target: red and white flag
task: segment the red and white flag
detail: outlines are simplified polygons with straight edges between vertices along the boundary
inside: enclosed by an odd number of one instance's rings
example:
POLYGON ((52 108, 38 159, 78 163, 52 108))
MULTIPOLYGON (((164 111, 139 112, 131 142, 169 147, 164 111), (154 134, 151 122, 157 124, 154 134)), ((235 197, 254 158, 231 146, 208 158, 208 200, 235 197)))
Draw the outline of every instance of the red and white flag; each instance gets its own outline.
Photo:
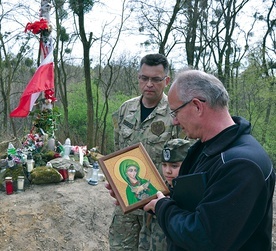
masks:
POLYGON ((54 89, 54 73, 53 54, 53 50, 51 50, 47 56, 42 62, 36 71, 32 78, 28 84, 21 97, 20 100, 18 107, 15 109, 10 113, 10 117, 26 117, 32 109, 37 99, 42 91, 45 91, 49 89, 54 89))

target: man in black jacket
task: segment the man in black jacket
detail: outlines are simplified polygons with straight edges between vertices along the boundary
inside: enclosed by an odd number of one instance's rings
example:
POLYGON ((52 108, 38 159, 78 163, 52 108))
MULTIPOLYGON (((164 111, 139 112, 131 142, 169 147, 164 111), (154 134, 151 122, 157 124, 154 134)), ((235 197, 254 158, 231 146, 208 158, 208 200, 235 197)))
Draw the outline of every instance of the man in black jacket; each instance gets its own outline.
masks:
POLYGON ((189 138, 199 139, 190 149, 180 169, 179 177, 174 180, 174 190, 170 198, 164 196, 161 192, 157 193, 158 198, 149 202, 143 209, 147 211, 151 210, 155 212, 158 222, 165 233, 170 251, 179 250, 219 250, 258 250, 262 251, 271 250, 272 228, 272 202, 275 183, 275 175, 271 161, 262 147, 250 133, 251 129, 250 123, 243 118, 230 116, 228 108, 229 96, 223 85, 216 77, 197 70, 185 70, 177 76, 168 93, 169 103, 175 126, 179 124, 189 138), (192 201, 185 195, 184 191, 189 190, 189 198, 194 198, 200 187, 204 187, 195 205, 191 205, 192 201), (191 186, 187 185, 197 175, 202 176, 200 184, 195 183, 191 186))

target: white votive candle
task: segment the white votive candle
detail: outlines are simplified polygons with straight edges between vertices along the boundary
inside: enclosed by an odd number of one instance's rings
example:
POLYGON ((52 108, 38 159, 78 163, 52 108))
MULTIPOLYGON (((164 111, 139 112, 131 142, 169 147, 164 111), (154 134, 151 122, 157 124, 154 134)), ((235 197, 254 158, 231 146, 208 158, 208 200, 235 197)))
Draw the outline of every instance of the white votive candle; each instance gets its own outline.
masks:
POLYGON ((20 191, 24 191, 24 176, 18 176, 17 183, 17 190, 20 191))

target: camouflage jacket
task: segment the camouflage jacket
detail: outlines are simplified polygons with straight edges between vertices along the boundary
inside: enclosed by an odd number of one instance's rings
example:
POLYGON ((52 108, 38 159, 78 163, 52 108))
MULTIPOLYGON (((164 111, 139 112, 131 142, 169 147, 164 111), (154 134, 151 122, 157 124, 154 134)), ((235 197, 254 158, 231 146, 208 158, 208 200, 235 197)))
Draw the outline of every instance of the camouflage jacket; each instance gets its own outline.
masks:
POLYGON ((161 175, 162 175, 161 164, 161 156, 164 143, 170 139, 177 137, 177 127, 173 126, 168 103, 167 96, 163 93, 163 97, 157 106, 145 120, 141 124, 141 108, 140 101, 142 96, 135 97, 123 103, 119 109, 112 115, 113 119, 114 127, 115 145, 115 149, 118 150, 134 144, 140 142, 142 143, 161 175))

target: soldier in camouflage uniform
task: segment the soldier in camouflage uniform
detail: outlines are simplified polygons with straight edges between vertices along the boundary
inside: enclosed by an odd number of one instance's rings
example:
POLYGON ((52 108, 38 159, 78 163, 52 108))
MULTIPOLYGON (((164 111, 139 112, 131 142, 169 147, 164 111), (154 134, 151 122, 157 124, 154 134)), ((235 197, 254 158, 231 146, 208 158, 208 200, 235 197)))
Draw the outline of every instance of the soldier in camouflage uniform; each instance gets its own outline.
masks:
MULTIPOLYGON (((115 146, 117 150, 130 146, 136 143, 141 142, 149 154, 160 174, 162 174, 161 165, 161 153, 165 142, 174 137, 177 137, 176 127, 173 126, 167 99, 167 97, 164 93, 164 89, 169 83, 170 79, 168 75, 168 61, 162 54, 149 54, 142 58, 138 77, 139 79, 139 85, 142 95, 131 99, 123 103, 117 112, 113 114, 115 141, 115 146)), ((140 250, 150 250, 150 244, 148 241, 151 235, 150 229, 145 224, 147 216, 145 216, 147 213, 142 210, 136 210, 123 216, 121 208, 117 206, 114 211, 113 218, 109 231, 110 250, 129 250, 133 251, 140 250)), ((164 246, 162 241, 158 241, 153 250, 166 250, 166 245, 164 246)), ((165 236, 160 228, 159 239, 165 239, 165 236)))

